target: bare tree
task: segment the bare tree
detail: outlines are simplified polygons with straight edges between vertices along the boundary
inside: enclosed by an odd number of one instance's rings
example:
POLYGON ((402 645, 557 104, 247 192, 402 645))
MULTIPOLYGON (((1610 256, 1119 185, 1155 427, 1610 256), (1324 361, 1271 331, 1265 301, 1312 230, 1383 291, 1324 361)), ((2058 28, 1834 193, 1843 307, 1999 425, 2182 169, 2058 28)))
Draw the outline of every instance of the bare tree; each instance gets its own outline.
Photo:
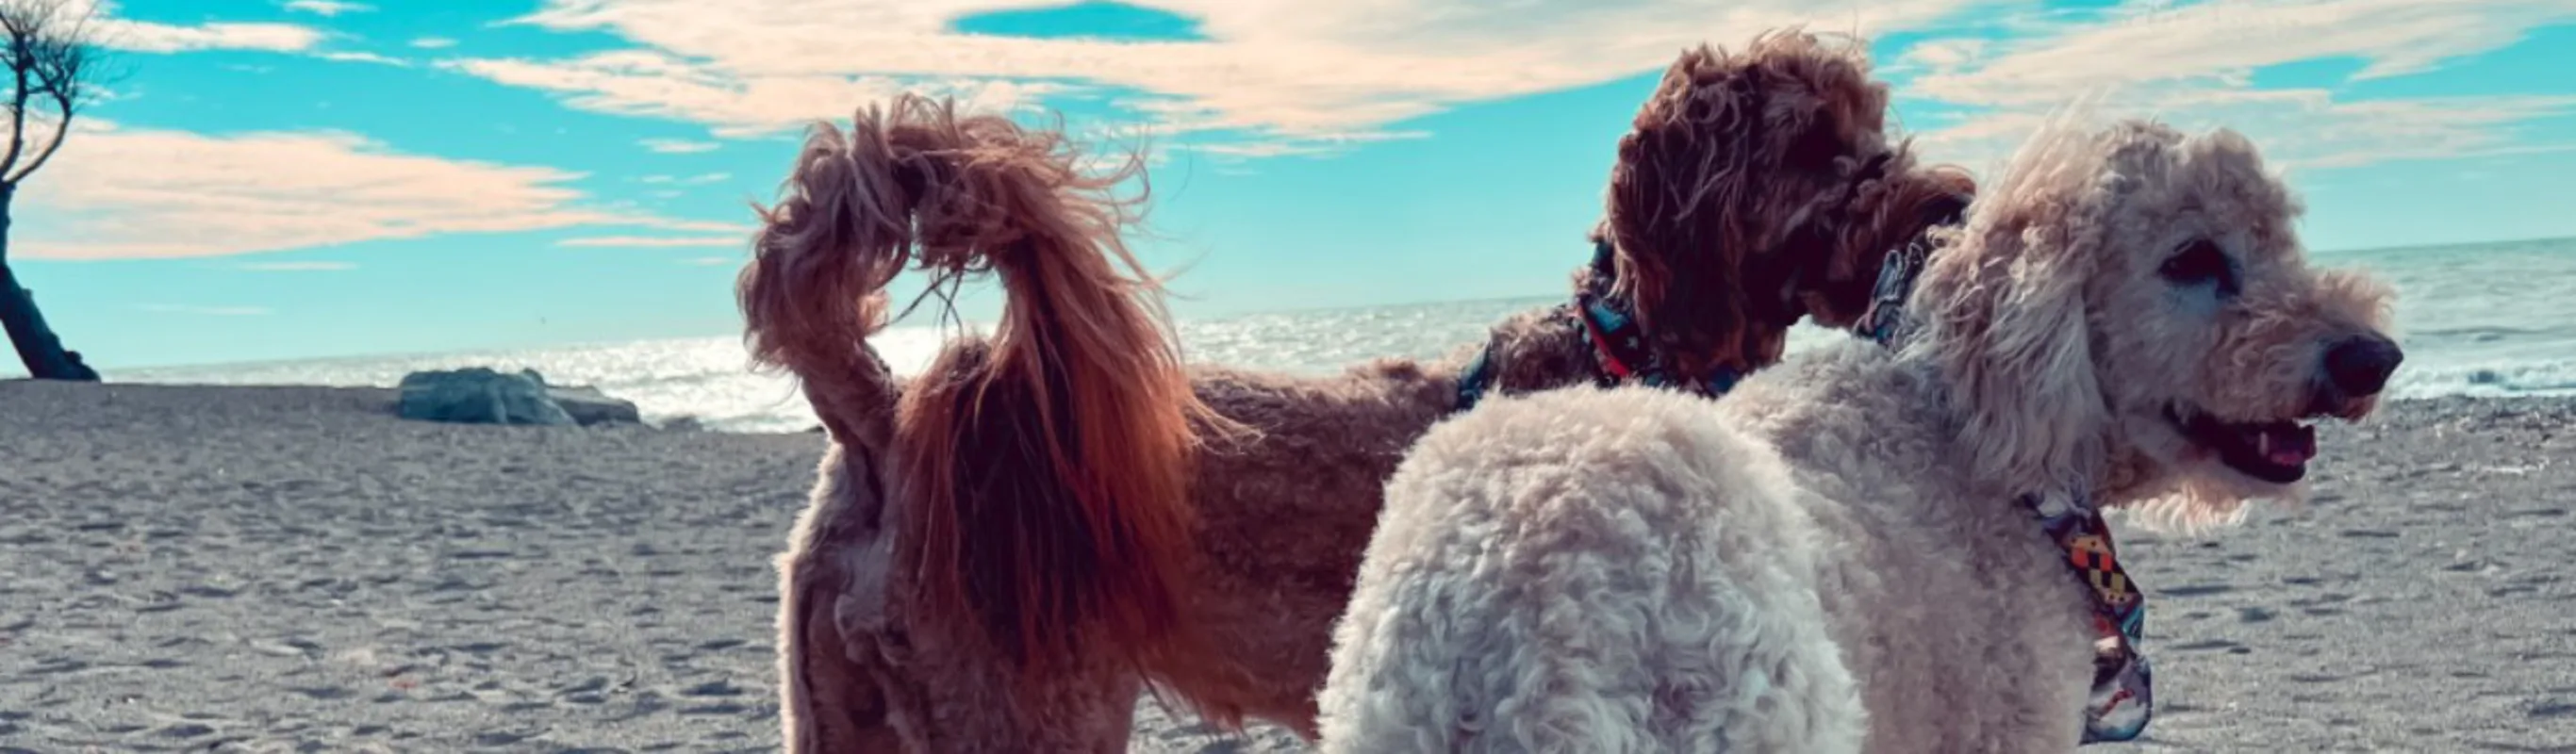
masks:
POLYGON ((0 155, 0 323, 31 376, 41 379, 97 381, 99 375, 60 343, 33 300, 32 292, 22 287, 8 264, 9 237, 14 199, 21 184, 54 156, 72 130, 72 121, 101 77, 100 50, 93 37, 93 4, 51 0, 0 0, 0 34, 5 34, 6 49, 0 60, 10 78, 6 101, 9 131, 5 155, 0 155))

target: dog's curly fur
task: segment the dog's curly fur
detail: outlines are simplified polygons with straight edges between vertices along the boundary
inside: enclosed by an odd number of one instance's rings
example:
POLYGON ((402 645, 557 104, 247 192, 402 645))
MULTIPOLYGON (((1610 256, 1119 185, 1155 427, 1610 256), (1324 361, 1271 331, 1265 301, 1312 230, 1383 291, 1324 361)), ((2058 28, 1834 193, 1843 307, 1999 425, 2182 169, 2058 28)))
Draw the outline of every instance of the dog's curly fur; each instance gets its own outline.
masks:
MULTIPOLYGON (((780 203, 769 211, 738 291, 756 358, 795 372, 834 442, 780 564, 782 712, 789 751, 1122 751, 1138 690, 1151 681, 1222 723, 1262 717, 1313 734, 1313 692, 1324 680, 1330 624, 1342 611, 1387 478, 1406 447, 1454 406, 1465 354, 1432 364, 1387 360, 1324 379, 1180 364, 1150 302, 1156 288, 1119 245, 1125 205, 1105 193, 1121 176, 1084 176, 1060 136, 910 98, 860 116, 848 134, 824 125, 810 137, 780 203), (887 321, 886 285, 909 261, 945 284, 971 272, 996 271, 1010 295, 995 336, 952 343, 922 376, 902 384, 865 343, 887 321)), ((1835 326, 1859 316, 1884 255, 1964 207, 1975 187, 1956 169, 1920 166, 1883 132, 1886 95, 1858 53, 1803 34, 1776 34, 1730 56, 1701 47, 1681 56, 1620 144, 1606 218, 1594 234, 1614 247, 1614 269, 1577 272, 1578 287, 1632 300, 1662 357, 1690 376, 1775 362, 1788 327, 1805 315, 1835 326)), ((1509 394, 1591 382, 1595 367, 1588 343, 1546 311, 1501 323, 1490 340, 1496 392, 1509 394)))
POLYGON ((1492 401, 1430 430, 1394 475, 1346 617, 1338 625, 1320 720, 1325 752, 1497 751, 2064 752, 2075 750, 2094 666, 2091 602, 2019 495, 2078 500, 2202 521, 2225 520, 2247 499, 2295 495, 2298 473, 2249 465, 2196 416, 2245 426, 2325 415, 2361 419, 2401 357, 2387 334, 2391 291, 2358 274, 2310 268, 2291 226, 2300 206, 2246 140, 2228 130, 2193 136, 2138 119, 2094 129, 2071 117, 2044 129, 1972 206, 1967 227, 1945 237, 1906 305, 1918 326, 1894 349, 1858 340, 1790 358, 1713 402, 1644 389, 1553 391, 1492 401))

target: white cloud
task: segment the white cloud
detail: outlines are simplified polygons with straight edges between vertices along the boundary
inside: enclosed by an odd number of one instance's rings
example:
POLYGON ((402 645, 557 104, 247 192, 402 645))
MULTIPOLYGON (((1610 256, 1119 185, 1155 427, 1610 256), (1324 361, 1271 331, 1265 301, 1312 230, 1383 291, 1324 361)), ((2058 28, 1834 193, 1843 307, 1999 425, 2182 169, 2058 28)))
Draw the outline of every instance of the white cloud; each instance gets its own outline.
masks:
POLYGON ((273 314, 272 310, 264 307, 248 306, 214 306, 148 303, 137 306, 143 311, 157 313, 199 316, 259 316, 273 314))
POLYGON ((654 218, 638 218, 632 223, 639 227, 647 227, 656 229, 683 232, 749 234, 758 228, 754 225, 746 223, 654 218))
POLYGON ((704 185, 723 181, 731 178, 731 174, 718 172, 683 177, 668 175, 652 175, 641 178, 641 182, 649 184, 691 185, 704 185))
POLYGON ((214 22, 192 26, 103 18, 96 22, 97 39, 103 46, 124 51, 151 53, 173 53, 208 50, 251 50, 281 52, 305 51, 320 43, 325 35, 313 28, 291 24, 214 22))
POLYGON ((1361 145, 1396 140, 1423 138, 1430 136, 1428 131, 1410 130, 1329 134, 1300 138, 1281 138, 1179 145, 1178 149, 1213 155, 1221 160, 1293 156, 1321 156, 1341 153, 1361 145))
POLYGON ((2134 1, 2079 21, 2059 17, 2021 24, 2022 37, 2010 40, 1932 39, 1908 48, 1889 69, 1907 74, 1893 87, 1900 96, 1970 107, 1974 114, 1923 134, 1933 157, 1985 168, 1999 163, 2048 110, 2080 96, 2100 96, 2106 113, 2155 116, 2184 128, 2230 127, 2254 138, 2272 160, 2302 167, 2346 167, 2393 160, 2451 157, 2533 149, 2515 129, 2519 124, 2576 111, 2576 96, 2484 95, 2352 100, 2324 87, 2260 88, 2251 83, 2256 70, 2320 58, 2361 61, 2353 80, 2409 75, 2514 44, 2535 26, 2576 19, 2576 0, 2482 0, 2478 2, 2425 2, 2421 0, 2214 0, 2184 5, 2154 0, 2134 1))
POLYGON ((1271 139, 1361 133, 1456 105, 1601 82, 1660 69, 1681 47, 1707 40, 1733 43, 1762 29, 1804 21, 1834 31, 1874 32, 1915 26, 1984 0, 1896 0, 1820 14, 1807 0, 1629 0, 1611 5, 1572 2, 1516 3, 1502 9, 1472 0, 1143 0, 1137 4, 1195 19, 1207 39, 1182 41, 1005 38, 951 33, 948 22, 981 11, 1048 6, 1035 0, 929 0, 894 4, 867 0, 551 0, 520 23, 561 31, 604 31, 634 40, 637 48, 564 59, 479 59, 458 62, 457 69, 500 82, 555 91, 577 108, 702 122, 725 136, 773 134, 911 89, 963 94, 990 106, 1014 105, 1068 86, 1098 86, 1147 92, 1153 118, 1186 129, 1240 129, 1271 139))
POLYGON ((369 63, 401 67, 407 67, 412 64, 408 61, 368 52, 324 52, 314 55, 318 58, 340 62, 354 62, 369 63))
POLYGON ((283 23, 245 23, 216 21, 193 25, 160 23, 117 18, 117 0, 65 0, 53 10, 56 24, 80 24, 96 43, 109 49, 147 53, 171 53, 218 49, 293 52, 309 50, 324 40, 324 33, 306 26, 283 23))
POLYGON ((2158 0, 2133 0, 2099 20, 2072 25, 2019 42, 1987 43, 1980 40, 1939 40, 1909 49, 1903 59, 1930 69, 1904 86, 1907 95, 1980 105, 2055 104, 2084 91, 2109 85, 2178 82, 2239 83, 2256 68, 2304 60, 2354 58, 2368 62, 2355 78, 2374 78, 2422 72, 2446 61, 2491 51, 2518 42, 2530 28, 2576 18, 2576 0, 2477 0, 2473 2, 2431 2, 2419 0, 2215 0, 2180 6, 2158 0))
POLYGON ((573 238, 558 242, 557 246, 572 247, 657 248, 744 246, 748 243, 747 236, 695 237, 614 236, 573 238))
POLYGON ((28 258, 66 259, 208 257, 457 233, 496 233, 582 226, 617 226, 697 229, 738 226, 654 218, 587 206, 588 197, 566 185, 582 176, 552 168, 499 165, 398 153, 360 136, 337 133, 255 133, 213 136, 181 131, 129 129, 87 120, 52 162, 25 185, 18 225, 18 251, 28 258))
POLYGON ((672 154, 702 153, 712 151, 721 146, 716 142, 673 139, 656 139, 642 139, 638 143, 649 151, 657 153, 672 154))
MULTIPOLYGON (((2101 109, 2112 115, 2147 115, 2188 130, 2226 127, 2250 136, 2263 151, 2268 161, 2299 168, 2350 167, 2397 160, 2450 158, 2564 148, 2524 143, 2513 127, 2540 118, 2576 112, 2576 96, 2472 96, 2339 102, 2330 92, 2319 89, 2257 89, 2175 88, 2158 91, 2133 91, 2109 100, 2101 109)), ((1974 115, 1953 126, 1930 131, 1918 141, 1932 158, 1982 169, 1998 167, 2045 116, 2046 110, 2033 107, 1999 109, 1974 115)))
MULTIPOLYGON (((332 35, 315 28, 293 23, 211 21, 199 24, 175 24, 117 18, 118 4, 112 0, 67 0, 57 13, 64 22, 82 18, 94 40, 101 46, 112 50, 151 54, 168 54, 220 50, 238 50, 310 54, 326 60, 408 66, 407 62, 372 53, 316 50, 332 35)), ((373 10, 372 6, 335 0, 295 0, 280 4, 288 10, 328 16, 373 10)))
POLYGON ((288 10, 310 13, 327 17, 331 17, 346 13, 368 12, 374 10, 372 6, 354 2, 347 2, 343 0, 290 0, 282 5, 288 10))
POLYGON ((2458 157, 2520 152, 2547 147, 2526 143, 2509 129, 2514 125, 2576 111, 2576 96, 2523 95, 2457 96, 2339 102, 2320 89, 2234 91, 2212 97, 2196 116, 2209 122, 2230 124, 2240 130, 2269 137, 2277 145, 2271 152, 2291 163, 2319 167, 2346 167, 2392 160, 2458 157))
POLYGON ((736 77, 662 53, 630 50, 595 54, 566 60, 472 59, 445 61, 440 65, 508 85, 561 93, 572 107, 616 114, 659 117, 706 124, 716 136, 737 138, 786 133, 820 119, 844 118, 864 103, 882 102, 906 90, 958 98, 964 106, 981 109, 1004 109, 1024 106, 1037 96, 1065 89, 1056 84, 994 80, 909 81, 885 76, 841 75, 801 75, 736 77))
POLYGON ((457 43, 455 39, 440 37, 425 36, 410 40, 409 45, 416 48, 425 49, 444 49, 454 47, 457 43))
POLYGON ((354 270, 357 266, 353 263, 336 261, 301 261, 299 262, 253 262, 236 265, 239 269, 253 271, 280 272, 325 272, 354 270))

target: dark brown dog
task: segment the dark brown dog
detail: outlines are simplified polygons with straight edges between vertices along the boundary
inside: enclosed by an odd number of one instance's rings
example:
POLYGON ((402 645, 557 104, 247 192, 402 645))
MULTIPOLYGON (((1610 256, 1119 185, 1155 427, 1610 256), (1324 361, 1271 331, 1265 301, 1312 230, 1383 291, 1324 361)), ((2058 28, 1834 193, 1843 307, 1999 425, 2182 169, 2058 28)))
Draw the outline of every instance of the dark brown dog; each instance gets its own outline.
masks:
POLYGON ((1779 359, 1789 327, 1804 316, 1843 327, 1863 313, 1883 257, 1961 209, 1974 188, 1958 171, 1920 167, 1883 133, 1887 96, 1860 54, 1793 33, 1766 35, 1738 53, 1686 50, 1621 141, 1595 262, 1575 274, 1579 304, 1527 313, 1500 324, 1477 360, 1383 361, 1328 379, 1182 365, 1158 320, 1156 289, 1120 241, 1126 207, 1107 193, 1124 175, 1084 176, 1063 136, 909 97, 860 114, 850 132, 818 127, 766 222, 738 290, 756 358, 795 372, 833 440, 809 506, 780 561, 782 709, 789 751, 1123 752, 1137 695, 1150 681, 1214 720, 1274 720, 1310 735, 1330 637, 1381 504, 1382 484, 1412 440, 1483 390, 1522 391, 1641 378, 1706 390, 1779 359), (994 335, 953 342, 919 378, 899 382, 864 341, 887 321, 886 283, 909 262, 945 285, 977 272, 998 272, 1009 301, 994 335))

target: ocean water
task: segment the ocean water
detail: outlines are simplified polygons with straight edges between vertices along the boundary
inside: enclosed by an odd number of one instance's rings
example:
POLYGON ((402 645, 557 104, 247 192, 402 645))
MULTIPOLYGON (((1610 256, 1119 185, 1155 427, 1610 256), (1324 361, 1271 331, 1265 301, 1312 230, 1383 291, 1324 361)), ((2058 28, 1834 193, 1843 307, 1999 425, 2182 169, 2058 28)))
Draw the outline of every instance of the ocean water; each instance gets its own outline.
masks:
MULTIPOLYGON (((2318 253, 2318 264, 2366 268, 2398 288, 2397 321, 2407 360, 2394 380, 2394 398, 2576 394, 2576 238, 2474 245, 2318 253)), ((411 371, 481 365, 505 369, 534 368, 555 384, 588 384, 636 403, 651 423, 687 416, 723 431, 796 431, 816 423, 788 378, 751 371, 738 338, 710 337, 501 351, 124 370, 109 375, 119 381, 192 384, 304 384, 390 387, 411 371)), ((1324 375, 1381 356, 1436 358, 1478 342, 1487 327, 1511 313, 1552 303, 1543 297, 1246 315, 1180 322, 1182 346, 1190 360, 1324 375)), ((927 326, 891 328, 876 341, 881 353, 905 374, 925 367, 944 334, 927 326)), ((1803 326, 1790 339, 1792 352, 1849 335, 1803 326)))

